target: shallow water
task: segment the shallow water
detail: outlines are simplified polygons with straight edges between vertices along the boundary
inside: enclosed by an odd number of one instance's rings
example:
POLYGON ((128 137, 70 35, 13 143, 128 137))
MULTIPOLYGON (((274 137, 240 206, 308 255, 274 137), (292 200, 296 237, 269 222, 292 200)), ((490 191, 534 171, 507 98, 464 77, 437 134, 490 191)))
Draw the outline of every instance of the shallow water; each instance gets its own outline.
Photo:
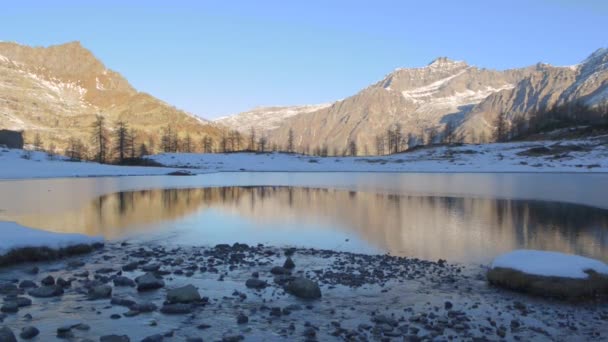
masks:
POLYGON ((28 226, 57 231, 102 235, 109 239, 153 240, 171 244, 198 245, 239 242, 310 247, 368 253, 382 253, 436 260, 440 258, 464 263, 486 263, 499 253, 518 248, 555 250, 608 260, 608 200, 605 193, 608 188, 608 175, 546 174, 396 174, 371 173, 222 173, 189 177, 138 177, 0 181, 0 220, 12 220, 28 226))

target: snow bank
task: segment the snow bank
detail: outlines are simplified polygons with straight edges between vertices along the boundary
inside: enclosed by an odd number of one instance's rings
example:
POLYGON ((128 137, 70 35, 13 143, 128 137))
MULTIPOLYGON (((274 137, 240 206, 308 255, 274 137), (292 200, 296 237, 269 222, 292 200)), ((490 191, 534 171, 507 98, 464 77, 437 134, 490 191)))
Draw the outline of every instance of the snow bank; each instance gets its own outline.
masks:
POLYGON ((92 162, 73 162, 64 157, 59 156, 55 156, 51 160, 46 153, 33 151, 28 152, 18 149, 0 149, 0 179, 54 178, 71 177, 121 176, 140 175, 163 175, 175 170, 161 167, 131 167, 99 164, 92 162))
POLYGON ((91 237, 80 234, 69 234, 49 232, 30 228, 22 226, 14 222, 8 222, 0 221, 0 256, 4 255, 11 251, 22 248, 31 247, 47 247, 53 249, 59 249, 79 245, 89 245, 103 242, 103 237, 91 237))
POLYGON ((527 250, 516 250, 497 257, 492 264, 491 268, 507 268, 514 269, 529 274, 543 276, 551 276, 569 278, 587 278, 588 274, 583 271, 588 270, 592 270, 602 274, 608 275, 608 265, 598 260, 593 259, 580 256, 549 251, 527 250))

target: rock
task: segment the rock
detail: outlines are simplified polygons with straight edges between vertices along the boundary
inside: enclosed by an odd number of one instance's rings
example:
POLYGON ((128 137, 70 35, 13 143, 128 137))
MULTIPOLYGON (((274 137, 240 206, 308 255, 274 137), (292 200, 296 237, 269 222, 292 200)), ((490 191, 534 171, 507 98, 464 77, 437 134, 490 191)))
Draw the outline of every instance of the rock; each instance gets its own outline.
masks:
POLYGON ((285 286, 285 291, 297 297, 305 299, 316 299, 321 298, 321 291, 319 285, 315 282, 309 279, 300 277, 294 279, 285 286))
POLYGON ((0 342, 17 342, 17 340, 14 334, 10 328, 6 327, 2 327, 1 329, 0 327, 0 342))
POLYGON ((100 337, 100 342, 130 342, 130 338, 126 335, 107 335, 100 337))
POLYGON ((137 311, 143 313, 152 312, 157 310, 158 308, 156 304, 149 302, 145 302, 143 303, 139 303, 131 306, 130 309, 134 311, 137 311))
POLYGON ((32 305, 32 301, 30 298, 24 297, 17 297, 16 296, 15 301, 20 308, 32 305))
POLYGON ((167 173, 167 175, 172 176, 190 176, 194 175, 193 173, 187 170, 177 170, 175 171, 174 171, 167 173))
POLYGON ((490 284, 529 294, 546 297, 554 297, 566 299, 591 298, 599 294, 604 294, 608 293, 608 276, 603 275, 589 270, 588 278, 572 278, 549 276, 543 276, 525 273, 511 268, 494 267, 487 272, 487 278, 490 284))
POLYGON ((444 306, 445 310, 449 310, 452 309, 453 305, 450 301, 446 301, 444 304, 444 306))
POLYGON ((143 275, 136 278, 135 281, 137 285, 137 291, 145 291, 157 289, 161 288, 165 286, 164 280, 157 278, 153 273, 147 273, 143 275))
POLYGON ((192 308, 190 304, 176 303, 178 304, 164 304, 160 311, 165 314, 187 314, 191 312, 192 308))
POLYGON ((59 286, 54 285, 50 286, 44 286, 30 290, 28 293, 31 297, 46 298, 53 297, 62 295, 65 291, 59 286))
POLYGON ((132 262, 127 264, 123 266, 122 265, 122 270, 125 271, 132 271, 136 270, 139 266, 139 263, 137 262, 132 262))
POLYGON ((221 342, 238 342, 244 340, 244 336, 240 335, 228 335, 223 337, 222 338, 221 342))
POLYGON ((67 281, 64 279, 60 277, 56 280, 56 285, 57 285, 63 288, 66 288, 71 286, 71 281, 67 281))
POLYGON ((283 268, 290 270, 294 268, 295 268, 295 264, 290 256, 289 255, 284 263, 283 268))
POLYGON ((250 278, 245 282, 246 287, 256 289, 262 289, 269 285, 266 283, 268 282, 259 279, 257 278, 250 278))
POLYGON ((127 277, 123 276, 118 276, 113 279, 114 286, 118 286, 135 287, 136 283, 131 279, 127 277))
POLYGON ((35 337, 39 334, 39 330, 36 328, 32 326, 29 326, 22 328, 22 330, 19 336, 20 336, 21 339, 31 339, 35 337))
POLYGON ((116 271, 112 268, 106 267, 102 268, 101 268, 95 271, 95 273, 100 274, 106 274, 115 272, 116 271))
POLYGON ((20 282, 19 287, 19 288, 23 289, 30 288, 34 288, 39 286, 34 282, 30 280, 24 280, 20 282))
POLYGON ((41 280, 41 284, 44 285, 50 286, 55 284, 55 278, 49 275, 41 280))
POLYGON ((375 315, 372 319, 373 322, 377 324, 384 324, 395 327, 398 326, 398 321, 390 317, 383 315, 375 315))
POLYGON ((203 342, 203 339, 199 337, 188 337, 187 339, 186 337, 186 342, 203 342))
POLYGON ((137 303, 133 300, 128 298, 112 297, 110 304, 115 305, 129 307, 129 308, 136 304, 137 303))
POLYGON ((187 285, 182 287, 169 290, 167 293, 167 300, 171 303, 189 303, 202 300, 197 288, 192 285, 187 285))
POLYGON ((141 340, 141 342, 161 342, 164 340, 164 336, 160 334, 157 334, 149 336, 141 340))
POLYGON ((72 260, 67 263, 68 267, 72 268, 76 268, 84 266, 86 264, 82 261, 78 260, 72 260))
POLYGON ((39 268, 37 266, 33 266, 35 267, 27 268, 25 271, 25 273, 33 275, 35 275, 39 273, 39 268))
POLYGON ((104 284, 103 285, 99 285, 94 287, 90 290, 88 294, 89 298, 95 300, 95 299, 99 299, 110 298, 112 293, 112 288, 110 285, 104 284))
POLYGON ((241 313, 239 313, 237 317, 237 324, 243 324, 248 323, 249 319, 245 314, 241 313))
POLYGON ((6 313, 15 313, 17 312, 19 307, 16 301, 7 301, 0 307, 0 311, 6 313))
POLYGON ((161 265, 156 263, 154 264, 150 264, 142 266, 142 270, 145 272, 156 272, 160 269, 161 265))
POLYGON ((276 275, 280 275, 289 274, 290 272, 286 268, 279 266, 275 266, 269 271, 273 274, 276 275))

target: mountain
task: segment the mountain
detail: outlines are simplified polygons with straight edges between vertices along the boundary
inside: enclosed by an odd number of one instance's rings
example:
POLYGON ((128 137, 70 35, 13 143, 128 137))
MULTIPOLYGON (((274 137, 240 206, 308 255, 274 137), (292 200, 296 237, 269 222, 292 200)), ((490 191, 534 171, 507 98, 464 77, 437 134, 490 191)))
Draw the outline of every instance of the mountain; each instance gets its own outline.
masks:
POLYGON ((244 125, 239 119, 245 117, 248 125, 257 125, 259 119, 268 130, 270 142, 285 146, 290 129, 294 132, 295 142, 298 151, 326 146, 330 152, 342 153, 350 141, 357 142, 359 154, 376 153, 376 137, 384 136, 387 130, 399 123, 403 137, 412 136, 415 143, 434 134, 436 143, 441 137, 441 133, 449 122, 461 140, 468 142, 489 141, 493 135, 496 116, 502 112, 509 113, 506 120, 512 120, 517 116, 528 116, 535 111, 557 105, 579 101, 594 106, 608 101, 608 50, 601 48, 577 66, 557 67, 541 63, 529 67, 500 71, 470 66, 466 62, 451 60, 445 57, 438 58, 425 67, 396 69, 381 80, 352 96, 315 111, 308 111, 289 116, 275 115, 273 111, 262 109, 256 110, 257 115, 243 114, 222 119, 222 123, 235 127, 244 125))
POLYGON ((319 105, 287 106, 258 107, 251 110, 234 115, 217 118, 214 122, 237 130, 243 133, 249 133, 252 127, 259 132, 266 132, 278 128, 280 124, 288 118, 301 114, 310 113, 326 108, 330 104, 323 104, 319 105))
POLYGON ((38 133, 47 145, 51 140, 60 148, 65 147, 67 140, 72 136, 88 142, 91 125, 96 114, 104 115, 110 125, 117 120, 123 120, 138 131, 140 141, 148 142, 149 138, 158 136, 161 129, 170 123, 184 136, 189 133, 196 139, 206 135, 219 139, 223 130, 211 123, 176 108, 148 94, 136 90, 120 74, 105 67, 92 53, 77 42, 47 47, 31 47, 8 42, 0 42, 0 128, 25 131, 26 137, 30 142, 34 134, 38 133))

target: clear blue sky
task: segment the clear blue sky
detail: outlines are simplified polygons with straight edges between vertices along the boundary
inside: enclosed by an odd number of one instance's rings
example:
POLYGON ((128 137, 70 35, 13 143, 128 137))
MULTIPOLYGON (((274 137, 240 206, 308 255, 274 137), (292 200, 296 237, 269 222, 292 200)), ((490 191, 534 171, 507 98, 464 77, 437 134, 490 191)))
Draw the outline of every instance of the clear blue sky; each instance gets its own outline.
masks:
POLYGON ((482 67, 501 69, 525 66, 541 61, 557 65, 576 64, 599 47, 608 47, 608 0, 475 0, 361 1, 357 0, 253 1, 41 1, 2 1, 0 12, 0 40, 43 46, 78 40, 104 62, 106 66, 123 74, 136 88, 203 117, 211 118, 248 109, 260 105, 310 104, 328 102, 351 95, 398 67, 424 66, 437 56, 446 56, 482 67))

